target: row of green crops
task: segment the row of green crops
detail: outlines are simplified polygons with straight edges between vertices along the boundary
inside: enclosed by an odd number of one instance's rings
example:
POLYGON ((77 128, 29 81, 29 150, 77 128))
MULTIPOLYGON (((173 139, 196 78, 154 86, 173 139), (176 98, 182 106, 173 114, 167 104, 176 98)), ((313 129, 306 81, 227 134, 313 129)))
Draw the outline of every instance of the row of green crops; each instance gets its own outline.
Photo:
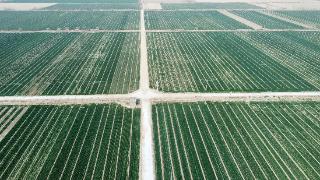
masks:
POLYGON ((6 34, 0 34, 0 46, 2 50, 0 54, 0 95, 37 95, 88 94, 127 93, 132 92, 138 89, 139 81, 139 33, 38 33, 6 34))
POLYGON ((272 11, 274 12, 270 12, 270 13, 278 15, 301 23, 313 26, 316 28, 320 28, 320 11, 272 11))
POLYGON ((87 105, 83 106, 31 106, 6 137, 0 143, 0 179, 60 179, 134 179, 138 179, 139 169, 139 163, 140 115, 139 110, 126 109, 118 105, 87 105))
POLYGON ((52 6, 50 6, 44 9, 53 10, 62 10, 60 11, 69 10, 84 10, 95 11, 99 10, 118 9, 135 9, 135 10, 139 9, 139 4, 135 3, 110 3, 106 4, 56 4, 52 6))
POLYGON ((163 9, 168 9, 172 10, 179 9, 262 9, 259 7, 251 4, 245 3, 162 3, 161 5, 163 9))
POLYGON ((211 32, 209 33, 148 33, 148 52, 150 75, 150 81, 151 87, 162 91, 173 92, 247 92, 279 91, 312 91, 319 90, 319 74, 320 70, 319 65, 320 50, 319 32, 241 32, 237 33, 227 32, 211 32), (305 39, 312 36, 318 39, 313 41, 305 39))
POLYGON ((247 26, 216 11, 145 11, 145 17, 146 29, 160 29, 158 30, 167 29, 171 29, 173 30, 177 29, 198 30, 196 29, 203 30, 210 30, 233 29, 250 29, 247 26))
POLYGON ((135 11, 80 11, 37 11, 0 11, 0 30, 43 30, 72 29, 70 30, 79 29, 97 29, 95 28, 106 30, 139 30, 139 12, 135 11))
POLYGON ((284 103, 280 102, 274 103, 208 103, 163 104, 155 105, 153 109, 153 125, 155 149, 156 174, 159 179, 320 179, 320 164, 319 160, 320 152, 320 133, 319 118, 320 104, 311 102, 305 103, 284 103))
POLYGON ((263 27, 269 29, 303 29, 303 27, 275 18, 258 12, 256 11, 242 11, 239 10, 235 11, 231 11, 231 13, 235 14, 250 21, 262 26, 263 27))

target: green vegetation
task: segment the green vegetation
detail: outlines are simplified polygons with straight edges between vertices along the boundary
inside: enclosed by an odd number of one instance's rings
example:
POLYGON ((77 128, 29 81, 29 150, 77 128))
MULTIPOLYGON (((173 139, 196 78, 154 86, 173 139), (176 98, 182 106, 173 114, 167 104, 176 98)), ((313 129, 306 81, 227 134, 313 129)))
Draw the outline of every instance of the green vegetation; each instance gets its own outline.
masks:
POLYGON ((197 29, 202 30, 206 30, 219 29, 217 30, 226 29, 249 29, 249 27, 222 14, 216 11, 146 11, 145 13, 146 29, 178 29, 196 30, 197 29))
POLYGON ((53 10, 87 10, 91 11, 98 10, 119 9, 139 9, 139 5, 136 3, 113 3, 103 4, 99 4, 95 3, 97 4, 56 4, 52 6, 46 8, 44 9, 53 10))
POLYGON ((32 106, 28 110, 5 138, 0 143, 0 179, 76 179, 138 179, 139 168, 140 115, 139 110, 126 109, 118 105, 87 105, 85 106, 32 106))
POLYGON ((262 26, 265 28, 272 29, 303 29, 303 27, 297 25, 284 21, 280 20, 270 16, 265 15, 255 11, 242 11, 238 10, 240 11, 231 11, 232 13, 237 15, 246 19, 262 26))
POLYGON ((281 66, 286 68, 318 89, 320 89, 320 58, 320 33, 316 31, 314 32, 263 32, 241 33, 236 34, 248 43, 254 46, 269 57, 270 57, 277 63, 281 66))
POLYGON ((300 33, 288 32, 281 33, 275 32, 209 32, 207 33, 148 33, 148 52, 150 75, 150 81, 151 87, 162 91, 171 92, 250 92, 277 91, 315 91, 320 89, 320 69, 319 65, 320 49, 319 32, 304 32, 300 33), (305 38, 310 35, 314 37, 318 36, 317 40, 312 41, 305 38))
POLYGON ((163 9, 172 9, 170 10, 179 9, 262 9, 259 7, 246 3, 175 3, 169 3, 167 4, 165 3, 161 4, 161 5, 163 9))
POLYGON ((309 25, 316 26, 314 27, 320 28, 320 11, 273 11, 275 12, 271 12, 286 18, 303 23, 309 25))
POLYGON ((83 11, 79 12, 71 11, 66 12, 58 11, 0 11, 0 30, 44 30, 49 29, 53 30, 60 29, 94 29, 96 28, 110 30, 126 30, 139 29, 139 12, 135 11, 83 11))
POLYGON ((319 118, 320 104, 311 102, 305 103, 249 103, 208 103, 162 104, 153 106, 153 114, 156 172, 158 179, 276 179, 320 179, 319 151, 320 145, 320 133, 319 118))
POLYGON ((8 33, 4 33, 0 35, 0 45, 1 49, 0 56, 0 95, 58 95, 69 94, 73 95, 80 94, 107 94, 128 93, 137 90, 139 85, 139 33, 24 33, 20 34, 8 33))

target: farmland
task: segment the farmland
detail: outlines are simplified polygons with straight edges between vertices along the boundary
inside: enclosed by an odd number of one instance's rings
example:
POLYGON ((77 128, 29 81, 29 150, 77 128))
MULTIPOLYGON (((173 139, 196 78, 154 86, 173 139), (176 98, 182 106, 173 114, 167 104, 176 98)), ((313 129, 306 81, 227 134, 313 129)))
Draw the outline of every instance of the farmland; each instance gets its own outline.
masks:
POLYGON ((61 29, 97 29, 116 30, 139 29, 139 13, 135 11, 116 11, 118 12, 110 11, 89 11, 73 12, 51 11, 0 11, 0 30, 43 30, 50 29, 54 30, 61 29))
POLYGON ((273 11, 275 12, 270 12, 275 14, 289 19, 303 23, 319 28, 320 28, 320 11, 273 11))
POLYGON ((247 26, 226 16, 225 16, 220 13, 216 11, 205 12, 201 11, 146 11, 145 13, 146 29, 173 29, 171 30, 180 29, 184 29, 191 30, 200 29, 198 30, 205 29, 250 29, 247 26))
POLYGON ((163 9, 177 10, 178 9, 261 9, 261 8, 251 4, 245 3, 175 3, 171 3, 165 4, 167 3, 162 3, 161 5, 163 9))
POLYGON ((137 10, 139 9, 138 4, 134 3, 117 3, 99 4, 92 4, 88 3, 90 4, 56 4, 52 6, 46 8, 44 9, 53 10, 85 10, 94 11, 99 10, 118 9, 133 9, 137 10))
MULTIPOLYGON (((3 141, 0 142, 0 173, 1 180, 9 178, 14 179, 60 179, 58 178, 67 179, 71 178, 76 179, 137 179, 139 170, 139 140, 140 136, 139 123, 139 110, 132 110, 124 108, 118 105, 85 105, 81 106, 31 106, 3 141)), ((13 107, 0 107, 9 109, 13 107)))
POLYGON ((154 132, 156 173, 158 179, 180 179, 184 177, 205 179, 240 179, 316 179, 320 178, 319 148, 320 136, 319 116, 320 104, 311 102, 299 103, 242 103, 208 103, 170 104, 160 104, 153 107, 154 132))
POLYGON ((212 32, 208 33, 148 33, 148 52, 150 75, 150 83, 152 88, 168 92, 251 92, 274 91, 314 91, 319 90, 319 48, 320 42, 316 40, 312 42, 305 37, 311 36, 316 37, 320 34, 317 32, 294 33, 288 32, 283 34, 274 32, 212 32), (257 37, 261 37, 260 39, 250 40, 250 36, 257 37))
POLYGON ((235 11, 231 11, 232 13, 251 21, 264 27, 264 28, 273 29, 303 29, 303 27, 297 25, 284 21, 280 20, 270 16, 262 14, 256 11, 244 11, 239 10, 235 11))
POLYGON ((138 47, 139 35, 136 33, 21 33, 4 33, 0 35, 0 45, 3 49, 0 53, 0 83, 0 95, 37 95, 90 94, 126 93, 134 91, 138 88, 139 82, 139 51, 138 47))
POLYGON ((245 41, 258 48, 264 53, 273 59, 278 63, 287 68, 319 89, 320 87, 320 67, 319 65, 320 61, 319 56, 320 58, 320 32, 274 32, 272 33, 268 32, 264 33, 256 32, 254 33, 239 33, 238 35, 242 37, 245 41))

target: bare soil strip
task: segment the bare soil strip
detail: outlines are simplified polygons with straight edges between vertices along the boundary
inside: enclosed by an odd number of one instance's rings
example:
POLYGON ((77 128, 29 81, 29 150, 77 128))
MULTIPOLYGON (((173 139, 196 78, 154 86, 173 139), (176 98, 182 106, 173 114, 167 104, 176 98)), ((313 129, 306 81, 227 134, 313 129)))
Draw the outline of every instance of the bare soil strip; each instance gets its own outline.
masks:
POLYGON ((253 29, 257 30, 258 29, 263 29, 263 27, 259 25, 248 20, 236 15, 231 13, 226 10, 219 10, 218 12, 235 20, 248 26, 252 28, 253 29))
POLYGON ((15 118, 10 124, 0 135, 0 143, 4 138, 10 131, 15 125, 18 121, 25 113, 28 109, 26 106, 24 109, 23 107, 23 109, 17 117, 15 117, 15 118))
POLYGON ((99 95, 71 95, 49 96, 4 96, 0 97, 0 105, 4 106, 7 105, 67 105, 90 104, 104 104, 117 103, 121 104, 125 103, 130 104, 135 104, 137 100, 146 101, 150 101, 151 103, 174 102, 187 102, 210 101, 224 102, 231 101, 229 102, 238 101, 320 101, 320 91, 312 92, 268 92, 246 93, 190 93, 166 93, 158 92, 150 90, 151 91, 138 91, 133 93, 127 94, 99 95))
POLYGON ((88 104, 98 104, 119 103, 128 103, 132 102, 130 96, 123 94, 116 94, 114 95, 72 95, 50 96, 4 96, 0 97, 0 105, 67 105, 88 104))
POLYGON ((55 5, 55 3, 0 3, 0 10, 11 10, 20 11, 33 10, 45 8, 55 5))
POLYGON ((141 8, 140 13, 140 87, 137 92, 133 93, 136 98, 141 100, 141 120, 140 127, 141 131, 140 136, 140 158, 139 167, 140 165, 139 179, 144 180, 154 180, 155 178, 154 155, 154 151, 152 121, 152 106, 147 94, 150 90, 149 77, 147 47, 147 43, 145 26, 144 13, 144 4, 143 0, 141 0, 140 3, 141 8))

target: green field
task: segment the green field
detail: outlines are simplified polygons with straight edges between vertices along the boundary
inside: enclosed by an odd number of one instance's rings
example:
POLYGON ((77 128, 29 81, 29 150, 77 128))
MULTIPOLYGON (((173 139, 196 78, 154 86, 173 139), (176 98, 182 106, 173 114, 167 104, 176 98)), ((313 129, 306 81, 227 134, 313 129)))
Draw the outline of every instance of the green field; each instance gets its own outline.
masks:
POLYGON ((320 28, 320 11, 273 11, 275 12, 270 12, 275 14, 289 19, 302 23, 313 26, 317 28, 320 28))
POLYGON ((1 107, 0 105, 0 134, 2 134, 10 125, 12 123, 23 114, 25 113, 25 111, 29 108, 25 107, 1 107))
POLYGON ((135 10, 139 9, 139 5, 136 3, 117 3, 99 4, 98 3, 92 4, 88 4, 82 3, 84 4, 56 4, 52 6, 46 8, 44 9, 53 10, 86 10, 93 11, 100 10, 119 9, 135 9, 135 10))
POLYGON ((96 28, 108 30, 139 30, 139 12, 135 11, 80 11, 82 12, 68 11, 63 12, 61 11, 0 11, 0 30, 44 30, 49 29, 53 30, 62 29, 94 29, 96 28))
POLYGON ((320 53, 320 36, 319 32, 239 32, 235 33, 231 32, 209 32, 207 33, 148 33, 148 51, 150 78, 150 83, 152 88, 168 92, 252 92, 275 91, 315 91, 320 89, 320 63, 319 59, 320 53))
POLYGON ((305 103, 233 103, 207 103, 164 104, 154 105, 153 110, 153 125, 155 148, 156 175, 158 179, 320 179, 320 164, 319 160, 320 152, 320 129, 319 118, 320 104, 311 102, 305 103))
POLYGON ((146 29, 160 29, 158 30, 169 29, 173 30, 177 29, 196 30, 198 29, 201 30, 210 30, 233 29, 251 29, 245 25, 226 16, 216 11, 157 11, 145 11, 145 17, 146 29))
POLYGON ((138 179, 139 169, 140 112, 139 110, 126 109, 118 105, 86 105, 84 106, 31 106, 18 122, 15 126, 0 144, 0 179, 76 179, 138 179))
POLYGON ((260 7, 246 3, 166 3, 162 3, 161 5, 163 9, 168 9, 172 10, 179 9, 261 9, 260 7))
POLYGON ((231 13, 235 14, 248 20, 262 26, 263 27, 269 29, 305 29, 302 27, 297 25, 281 20, 275 18, 270 16, 265 15, 261 13, 254 11, 244 11, 239 10, 235 11, 231 11, 231 13))
POLYGON ((139 33, 20 33, 4 33, 0 35, 0 95, 60 95, 69 94, 73 95, 80 94, 107 94, 128 93, 137 90, 139 85, 139 33))

